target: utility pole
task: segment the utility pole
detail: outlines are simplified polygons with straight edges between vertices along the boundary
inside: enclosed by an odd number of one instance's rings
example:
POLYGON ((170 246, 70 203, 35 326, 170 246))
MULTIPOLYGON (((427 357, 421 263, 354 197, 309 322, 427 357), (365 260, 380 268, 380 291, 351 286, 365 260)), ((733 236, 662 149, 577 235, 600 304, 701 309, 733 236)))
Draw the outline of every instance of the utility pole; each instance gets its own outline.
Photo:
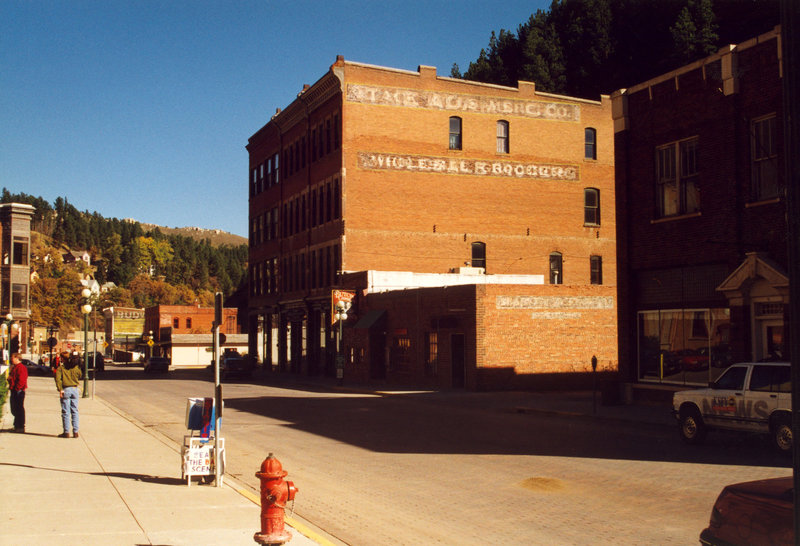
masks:
POLYGON ((786 193, 786 205, 788 256, 788 267, 790 294, 789 305, 789 326, 788 333, 790 349, 792 388, 792 416, 794 507, 794 535, 796 541, 800 536, 800 332, 800 130, 798 102, 800 95, 796 90, 799 84, 797 66, 800 61, 800 43, 797 38, 800 27, 796 0, 781 0, 782 79, 783 83, 784 154, 786 193))

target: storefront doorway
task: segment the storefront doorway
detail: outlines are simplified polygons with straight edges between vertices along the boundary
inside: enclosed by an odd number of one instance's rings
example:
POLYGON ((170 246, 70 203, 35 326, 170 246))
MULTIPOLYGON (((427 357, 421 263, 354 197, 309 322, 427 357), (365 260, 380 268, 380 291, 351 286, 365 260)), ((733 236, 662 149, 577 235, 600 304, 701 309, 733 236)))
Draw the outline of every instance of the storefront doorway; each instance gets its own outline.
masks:
POLYGON ((737 314, 743 317, 749 317, 749 328, 750 338, 746 348, 748 358, 754 361, 770 360, 775 361, 786 360, 788 356, 784 344, 784 307, 788 303, 789 291, 789 282, 786 273, 776 264, 760 253, 749 253, 747 258, 717 289, 725 294, 733 311, 738 307, 745 311, 737 314))

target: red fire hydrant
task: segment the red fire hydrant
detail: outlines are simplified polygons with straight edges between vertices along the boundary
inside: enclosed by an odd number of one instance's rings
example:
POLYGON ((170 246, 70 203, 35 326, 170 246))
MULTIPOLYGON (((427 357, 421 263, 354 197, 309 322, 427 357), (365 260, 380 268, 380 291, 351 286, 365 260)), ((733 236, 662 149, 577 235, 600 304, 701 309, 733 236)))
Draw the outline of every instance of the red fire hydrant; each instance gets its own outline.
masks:
POLYGON ((254 474, 261 480, 261 531, 255 534, 253 538, 257 543, 267 545, 277 545, 282 544, 290 540, 293 535, 286 529, 284 520, 286 502, 294 499, 298 490, 292 482, 282 479, 289 473, 282 469, 281 463, 270 453, 266 459, 262 462, 261 471, 254 474))

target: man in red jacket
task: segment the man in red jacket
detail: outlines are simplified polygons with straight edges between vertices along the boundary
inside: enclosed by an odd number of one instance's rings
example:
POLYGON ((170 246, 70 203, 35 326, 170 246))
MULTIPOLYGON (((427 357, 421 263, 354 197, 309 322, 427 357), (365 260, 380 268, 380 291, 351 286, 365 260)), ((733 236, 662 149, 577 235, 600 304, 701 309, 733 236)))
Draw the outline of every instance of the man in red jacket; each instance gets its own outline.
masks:
POLYGON ((14 416, 14 432, 25 433, 25 411, 24 406, 25 392, 27 388, 28 371, 25 365, 21 361, 19 353, 13 353, 11 356, 11 367, 8 376, 8 384, 10 396, 10 407, 11 411, 14 416))

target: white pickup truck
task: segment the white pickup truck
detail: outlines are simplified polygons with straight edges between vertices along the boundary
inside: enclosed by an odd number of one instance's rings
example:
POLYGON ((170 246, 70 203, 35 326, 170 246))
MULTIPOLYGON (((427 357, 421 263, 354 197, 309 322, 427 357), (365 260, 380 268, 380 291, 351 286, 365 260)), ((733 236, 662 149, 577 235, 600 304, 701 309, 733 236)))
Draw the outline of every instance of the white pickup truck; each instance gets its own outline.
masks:
POLYGON ((673 396, 673 413, 678 420, 680 434, 683 440, 690 444, 698 444, 704 440, 707 430, 713 428, 769 434, 778 450, 790 454, 792 447, 791 403, 791 365, 786 362, 735 363, 707 388, 675 392, 673 396))

